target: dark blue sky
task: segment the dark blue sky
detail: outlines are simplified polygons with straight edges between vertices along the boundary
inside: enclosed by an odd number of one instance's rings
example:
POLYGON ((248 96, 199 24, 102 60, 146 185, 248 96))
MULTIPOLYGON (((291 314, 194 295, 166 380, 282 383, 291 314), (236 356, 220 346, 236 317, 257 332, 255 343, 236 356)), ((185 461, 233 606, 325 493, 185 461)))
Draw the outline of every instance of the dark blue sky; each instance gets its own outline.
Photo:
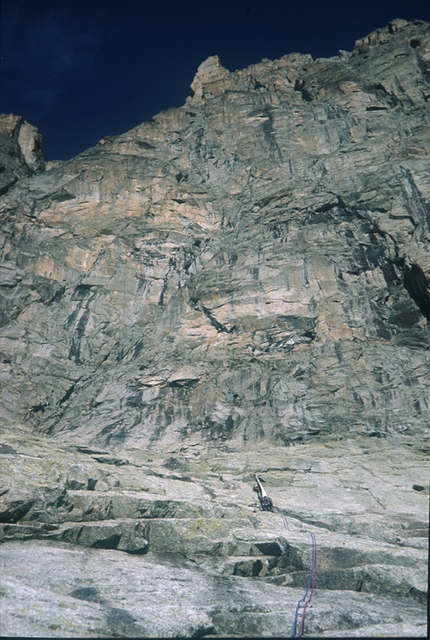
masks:
POLYGON ((94 144, 104 136, 122 133, 164 109, 183 105, 197 67, 208 56, 217 54, 226 68, 232 71, 257 62, 264 57, 274 59, 291 52, 309 53, 315 58, 337 55, 339 49, 351 50, 356 39, 396 18, 430 20, 430 0, 79 0, 0 0, 1 16, 0 112, 19 114, 39 128, 43 136, 45 159, 68 159, 94 144))

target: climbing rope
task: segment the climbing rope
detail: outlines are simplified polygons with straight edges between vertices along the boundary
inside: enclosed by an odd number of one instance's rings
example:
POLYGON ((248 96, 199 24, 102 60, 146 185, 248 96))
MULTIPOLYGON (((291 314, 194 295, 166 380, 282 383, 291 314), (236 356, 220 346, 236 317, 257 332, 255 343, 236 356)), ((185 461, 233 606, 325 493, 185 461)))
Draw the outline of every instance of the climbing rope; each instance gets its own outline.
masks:
POLYGON ((289 530, 288 520, 287 520, 285 515, 281 513, 281 514, 283 521, 284 526, 286 530, 289 530))
POLYGON ((308 585, 304 596, 298 601, 295 612, 295 615, 291 638, 300 638, 302 634, 304 625, 306 610, 312 598, 315 586, 317 565, 317 544, 315 534, 311 532, 310 534, 312 539, 312 561, 308 585), (299 612, 301 605, 303 608, 300 624, 297 631, 297 627, 299 612))
MULTIPOLYGON (((308 606, 311 602, 315 587, 317 571, 317 543, 315 534, 311 531, 312 547, 312 559, 311 566, 307 588, 305 594, 298 602, 296 606, 293 626, 291 638, 300 638, 303 631, 306 612, 308 606), (302 607, 300 622, 298 625, 299 616, 299 612, 302 607)), ((256 477, 257 486, 252 489, 257 492, 261 507, 263 511, 274 511, 273 502, 268 496, 261 483, 256 471, 252 474, 256 477)), ((284 526, 287 530, 289 529, 288 522, 285 516, 277 507, 276 511, 281 514, 284 526)))

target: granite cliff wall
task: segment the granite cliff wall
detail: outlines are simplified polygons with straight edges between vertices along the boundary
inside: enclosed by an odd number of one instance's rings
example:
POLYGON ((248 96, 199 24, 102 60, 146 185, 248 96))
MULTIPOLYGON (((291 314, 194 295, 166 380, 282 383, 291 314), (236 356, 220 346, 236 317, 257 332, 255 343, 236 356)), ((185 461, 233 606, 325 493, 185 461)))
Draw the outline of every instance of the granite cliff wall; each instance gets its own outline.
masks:
POLYGON ((214 56, 200 65, 185 105, 160 114, 124 135, 106 138, 71 161, 43 163, 39 132, 17 115, 0 117, 0 253, 0 486, 1 636, 116 637, 291 636, 296 605, 308 585, 313 533, 318 545, 317 582, 303 631, 313 636, 427 636, 428 486, 430 359, 430 185, 428 165, 430 146, 430 24, 397 20, 357 42, 353 51, 325 61, 295 53, 230 74, 214 56), (257 468, 275 507, 273 512, 262 512, 252 488, 257 468))
POLYGON ((18 180, 2 198, 1 300, 2 410, 12 420, 27 421, 44 432, 105 445, 138 444, 161 447, 187 442, 242 447, 244 442, 263 440, 285 444, 328 433, 340 436, 350 433, 423 435, 428 423, 430 319, 430 187, 428 178, 430 74, 429 25, 396 21, 358 42, 353 52, 314 61, 307 55, 292 54, 229 74, 214 56, 200 65, 185 106, 158 115, 124 135, 108 138, 71 161, 51 164, 46 171, 26 179, 17 169, 18 180))

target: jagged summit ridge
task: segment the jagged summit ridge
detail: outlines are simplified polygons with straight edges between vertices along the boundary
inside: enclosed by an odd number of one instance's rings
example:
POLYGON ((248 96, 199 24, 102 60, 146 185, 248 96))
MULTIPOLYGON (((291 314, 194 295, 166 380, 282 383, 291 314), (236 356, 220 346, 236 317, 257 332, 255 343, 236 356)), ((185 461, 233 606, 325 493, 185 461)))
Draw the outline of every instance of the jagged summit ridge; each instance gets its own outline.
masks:
POLYGON ((229 73, 215 55, 200 65, 192 84, 192 94, 183 107, 164 112, 121 136, 107 138, 74 159, 17 182, 2 198, 2 334, 2 414, 64 438, 115 446, 139 445, 163 449, 194 445, 238 448, 261 440, 284 444, 356 432, 426 438, 428 424, 430 267, 428 182, 430 67, 429 24, 396 21, 356 43, 354 52, 325 60, 294 54, 229 73))
MULTIPOLYGON (((191 96, 187 101, 191 104, 199 104, 203 96, 208 99, 238 84, 242 78, 251 75, 256 71, 263 69, 267 71, 314 62, 309 54, 290 53, 277 60, 272 61, 266 58, 259 63, 238 71, 230 72, 222 66, 220 59, 217 55, 211 56, 201 63, 191 85, 191 96)), ((340 51, 338 55, 329 59, 320 58, 317 62, 337 61, 346 57, 366 54, 373 48, 379 45, 389 43, 395 34, 406 27, 410 27, 407 21, 400 19, 395 19, 382 29, 377 29, 366 36, 357 40, 352 52, 340 51)), ((423 21, 415 21, 414 25, 424 25, 423 21)), ((411 46, 419 46, 418 39, 411 46)))

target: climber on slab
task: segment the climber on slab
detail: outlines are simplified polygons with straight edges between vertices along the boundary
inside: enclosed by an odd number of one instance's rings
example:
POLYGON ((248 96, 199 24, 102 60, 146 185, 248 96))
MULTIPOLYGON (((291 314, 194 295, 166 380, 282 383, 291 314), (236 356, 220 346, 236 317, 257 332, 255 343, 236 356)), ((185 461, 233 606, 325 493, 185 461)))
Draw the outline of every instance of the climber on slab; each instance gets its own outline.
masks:
POLYGON ((260 479, 259 479, 256 471, 254 471, 254 475, 257 482, 257 486, 252 489, 257 492, 261 507, 263 511, 273 511, 273 503, 271 498, 267 494, 261 483, 260 479))

